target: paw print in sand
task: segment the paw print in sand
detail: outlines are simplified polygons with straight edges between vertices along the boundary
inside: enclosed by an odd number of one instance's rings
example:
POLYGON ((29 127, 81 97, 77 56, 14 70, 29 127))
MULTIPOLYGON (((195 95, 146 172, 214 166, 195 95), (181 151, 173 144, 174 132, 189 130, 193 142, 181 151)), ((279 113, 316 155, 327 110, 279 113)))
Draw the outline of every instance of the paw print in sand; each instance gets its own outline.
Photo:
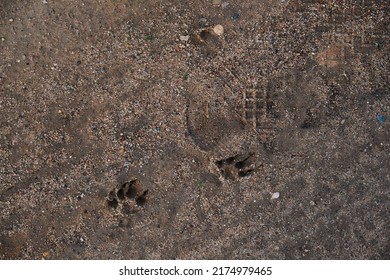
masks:
POLYGON ((137 180, 132 180, 123 184, 118 188, 116 188, 110 191, 107 200, 107 206, 110 208, 117 209, 119 205, 133 201, 137 207, 141 207, 145 206, 148 196, 148 190, 143 190, 142 184, 137 180))
POLYGON ((244 155, 238 155, 227 158, 226 159, 218 160, 215 163, 219 170, 222 176, 226 179, 231 179, 233 180, 251 175, 254 170, 254 155, 252 153, 246 156, 244 155))

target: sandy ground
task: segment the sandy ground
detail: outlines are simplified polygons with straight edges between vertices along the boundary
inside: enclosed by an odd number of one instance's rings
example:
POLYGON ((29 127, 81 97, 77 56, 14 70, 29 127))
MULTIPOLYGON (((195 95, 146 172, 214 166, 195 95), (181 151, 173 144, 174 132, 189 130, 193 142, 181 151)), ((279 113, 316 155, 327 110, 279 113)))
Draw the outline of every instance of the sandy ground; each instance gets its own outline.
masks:
POLYGON ((389 259, 390 121, 389 71, 390 67, 390 10, 388 1, 352 0, 281 0, 203 1, 75 0, 19 1, 0 0, 0 259, 389 259))

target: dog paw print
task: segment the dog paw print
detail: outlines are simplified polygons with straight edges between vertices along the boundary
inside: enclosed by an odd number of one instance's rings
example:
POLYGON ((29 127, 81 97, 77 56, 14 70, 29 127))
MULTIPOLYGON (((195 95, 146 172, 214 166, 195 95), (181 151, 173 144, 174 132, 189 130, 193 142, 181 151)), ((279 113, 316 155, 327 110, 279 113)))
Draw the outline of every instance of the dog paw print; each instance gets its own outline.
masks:
POLYGON ((216 161, 215 163, 219 170, 222 176, 226 179, 230 179, 234 180, 238 178, 247 177, 251 175, 254 170, 254 154, 250 154, 246 156, 239 155, 216 161))
POLYGON ((138 207, 142 207, 146 204, 148 196, 148 190, 143 190, 142 184, 137 180, 132 180, 123 184, 118 188, 116 188, 110 191, 107 200, 107 206, 110 208, 117 209, 120 204, 123 208, 129 206, 125 204, 130 204, 134 203, 138 207))
POLYGON ((197 30, 193 33, 191 37, 194 44, 202 47, 202 49, 207 52, 205 53, 212 54, 216 54, 222 47, 222 43, 221 36, 223 33, 223 27, 220 25, 218 25, 214 27, 202 28, 197 30))

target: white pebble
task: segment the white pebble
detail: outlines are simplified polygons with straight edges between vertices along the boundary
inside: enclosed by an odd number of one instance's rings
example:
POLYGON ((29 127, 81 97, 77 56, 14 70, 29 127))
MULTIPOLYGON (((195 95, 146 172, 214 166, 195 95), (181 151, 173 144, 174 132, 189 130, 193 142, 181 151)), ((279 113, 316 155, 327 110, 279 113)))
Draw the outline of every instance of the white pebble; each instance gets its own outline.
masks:
POLYGON ((274 192, 276 193, 272 193, 271 199, 278 199, 280 195, 280 193, 278 192, 274 192))
POLYGON ((219 24, 217 25, 213 28, 214 33, 219 36, 223 34, 224 33, 224 29, 222 25, 219 24))
POLYGON ((190 36, 188 35, 186 36, 180 36, 180 40, 185 42, 189 40, 190 36))

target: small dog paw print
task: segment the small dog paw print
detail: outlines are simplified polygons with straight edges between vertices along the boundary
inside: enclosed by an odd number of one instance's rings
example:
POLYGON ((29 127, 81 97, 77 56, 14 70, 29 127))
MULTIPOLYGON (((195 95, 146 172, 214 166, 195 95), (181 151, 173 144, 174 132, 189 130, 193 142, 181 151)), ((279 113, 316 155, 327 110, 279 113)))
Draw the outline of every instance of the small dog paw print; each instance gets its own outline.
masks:
POLYGON ((215 163, 219 170, 222 176, 226 179, 230 179, 234 180, 237 178, 250 176, 254 170, 254 154, 249 154, 248 156, 238 155, 224 159, 215 161, 215 163))
POLYGON ((111 190, 108 195, 107 201, 107 205, 109 208, 116 209, 120 206, 124 207, 124 205, 133 202, 138 207, 142 207, 146 204, 148 196, 148 190, 144 190, 142 184, 137 180, 132 180, 123 184, 118 188, 111 190))

